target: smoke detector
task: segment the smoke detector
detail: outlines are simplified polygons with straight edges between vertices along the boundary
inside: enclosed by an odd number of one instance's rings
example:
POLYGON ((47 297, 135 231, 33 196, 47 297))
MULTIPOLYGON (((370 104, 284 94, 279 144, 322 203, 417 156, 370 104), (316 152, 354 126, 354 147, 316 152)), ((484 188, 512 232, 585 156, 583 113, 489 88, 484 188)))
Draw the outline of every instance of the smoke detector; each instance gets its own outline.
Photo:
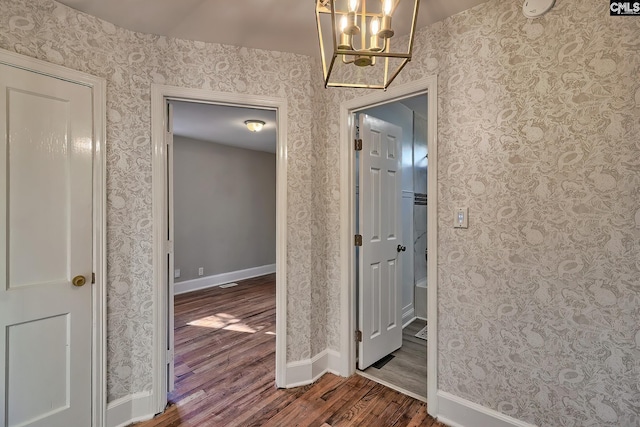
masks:
POLYGON ((537 18, 541 16, 550 10, 555 4, 555 0, 525 0, 523 7, 523 14, 528 18, 537 18))

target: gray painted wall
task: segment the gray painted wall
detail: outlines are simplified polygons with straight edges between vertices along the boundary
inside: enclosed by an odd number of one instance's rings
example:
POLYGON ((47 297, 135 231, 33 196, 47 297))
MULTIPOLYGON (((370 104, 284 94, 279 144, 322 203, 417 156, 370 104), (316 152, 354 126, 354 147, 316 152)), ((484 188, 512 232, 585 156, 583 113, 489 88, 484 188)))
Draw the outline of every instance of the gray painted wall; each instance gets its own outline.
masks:
POLYGON ((181 270, 181 277, 174 280, 178 282, 198 278, 198 267, 204 267, 204 276, 208 276, 276 263, 276 249, 275 215, 276 211, 276 165, 275 154, 237 148, 176 136, 174 140, 174 212, 175 268, 181 270))

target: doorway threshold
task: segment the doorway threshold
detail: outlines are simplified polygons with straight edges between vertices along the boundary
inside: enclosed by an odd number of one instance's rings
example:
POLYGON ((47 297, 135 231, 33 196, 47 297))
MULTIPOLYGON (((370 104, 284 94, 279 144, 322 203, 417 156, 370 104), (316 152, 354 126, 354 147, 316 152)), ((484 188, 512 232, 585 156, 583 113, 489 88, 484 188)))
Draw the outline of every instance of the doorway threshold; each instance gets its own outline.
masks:
POLYGON ((356 374, 357 374, 375 382, 392 389, 422 402, 428 403, 426 397, 415 393, 405 389, 401 387, 375 377, 375 376, 360 370, 356 368, 356 374))

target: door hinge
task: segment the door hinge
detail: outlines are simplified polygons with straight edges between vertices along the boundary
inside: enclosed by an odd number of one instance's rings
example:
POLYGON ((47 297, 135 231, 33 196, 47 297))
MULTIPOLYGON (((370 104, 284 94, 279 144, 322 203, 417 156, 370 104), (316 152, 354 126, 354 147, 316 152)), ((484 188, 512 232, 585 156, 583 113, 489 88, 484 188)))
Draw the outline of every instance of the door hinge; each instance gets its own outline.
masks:
POLYGON ((362 235, 358 234, 356 234, 355 237, 355 246, 362 246, 362 235))
POLYGON ((358 342, 362 342, 362 331, 358 330, 356 330, 355 333, 355 341, 358 342))
POLYGON ((95 284, 96 279, 95 274, 96 273, 92 273, 92 275, 91 284, 95 284))
POLYGON ((355 139, 354 142, 355 147, 355 151, 361 151, 363 146, 362 143, 362 139, 355 139))

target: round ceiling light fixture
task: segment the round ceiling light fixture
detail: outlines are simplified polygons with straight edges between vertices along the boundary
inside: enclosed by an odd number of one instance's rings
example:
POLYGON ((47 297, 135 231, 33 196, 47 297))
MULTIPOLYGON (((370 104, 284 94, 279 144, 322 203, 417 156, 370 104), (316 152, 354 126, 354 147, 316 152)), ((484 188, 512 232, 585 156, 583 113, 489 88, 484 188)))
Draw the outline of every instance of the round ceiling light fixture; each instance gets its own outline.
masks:
POLYGON ((263 121, 259 120, 247 120, 244 122, 250 132, 260 132, 266 123, 263 121))

